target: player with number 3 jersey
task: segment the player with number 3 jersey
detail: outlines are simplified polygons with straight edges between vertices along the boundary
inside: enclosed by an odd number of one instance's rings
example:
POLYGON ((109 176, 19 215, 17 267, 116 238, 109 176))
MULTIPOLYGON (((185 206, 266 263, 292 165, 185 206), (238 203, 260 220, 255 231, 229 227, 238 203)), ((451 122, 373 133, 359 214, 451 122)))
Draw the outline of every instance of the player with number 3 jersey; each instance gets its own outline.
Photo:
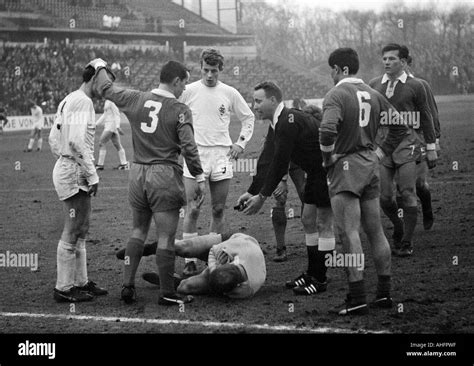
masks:
POLYGON ((174 241, 179 217, 179 210, 185 202, 185 196, 182 167, 178 164, 178 157, 181 151, 192 176, 196 179, 197 184, 193 196, 197 202, 202 203, 204 188, 204 177, 193 132, 191 110, 177 100, 183 91, 189 78, 189 72, 180 62, 170 61, 161 68, 159 87, 149 92, 125 89, 114 86, 105 71, 98 72, 97 87, 101 95, 115 103, 128 118, 131 126, 134 156, 129 178, 129 199, 133 212, 133 231, 125 252, 123 287, 121 297, 127 304, 136 301, 135 276, 143 251, 145 241, 153 216, 157 230, 158 245, 156 253, 156 259, 160 280, 161 295, 158 302, 161 305, 183 304, 192 301, 192 297, 179 295, 175 292, 173 279, 175 259, 174 241))

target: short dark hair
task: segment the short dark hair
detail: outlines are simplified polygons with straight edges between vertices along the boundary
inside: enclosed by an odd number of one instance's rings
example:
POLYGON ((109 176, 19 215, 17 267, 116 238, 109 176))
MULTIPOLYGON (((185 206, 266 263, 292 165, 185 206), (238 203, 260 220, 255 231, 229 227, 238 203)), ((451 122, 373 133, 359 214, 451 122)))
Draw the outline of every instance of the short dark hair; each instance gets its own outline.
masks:
POLYGON ((210 273, 209 278, 209 285, 211 289, 214 293, 220 294, 224 294, 229 292, 233 290, 242 280, 242 274, 237 266, 233 264, 228 263, 217 267, 217 268, 210 273))
POLYGON ((88 82, 92 79, 95 74, 95 71, 94 67, 90 66, 87 66, 84 70, 82 76, 83 82, 87 83, 88 82))
POLYGON ((222 71, 223 69, 224 62, 224 58, 222 54, 221 54, 219 50, 211 48, 210 48, 203 50, 201 53, 200 59, 200 63, 201 67, 203 66, 203 62, 204 62, 211 66, 218 66, 219 71, 222 71))
POLYGON ((264 90, 266 98, 270 98, 270 97, 274 96, 278 102, 282 102, 283 96, 282 92, 280 88, 275 82, 271 81, 263 81, 255 86, 254 89, 256 91, 262 89, 264 90))
POLYGON ((412 65, 413 60, 412 56, 409 55, 407 58, 407 65, 410 66, 412 65))
POLYGON ((391 44, 387 44, 382 50, 382 55, 387 52, 390 51, 398 51, 398 56, 401 60, 403 58, 407 60, 408 60, 409 55, 409 51, 407 47, 403 45, 401 45, 394 43, 389 43, 391 44))
POLYGON ((359 58, 357 53, 354 49, 350 48, 338 48, 329 55, 328 62, 329 66, 333 69, 336 64, 342 71, 347 67, 349 75, 353 75, 358 73, 359 67, 359 58))
POLYGON ((185 65, 180 62, 171 60, 163 65, 160 74, 160 83, 171 83, 177 76, 181 81, 187 77, 188 70, 185 65))

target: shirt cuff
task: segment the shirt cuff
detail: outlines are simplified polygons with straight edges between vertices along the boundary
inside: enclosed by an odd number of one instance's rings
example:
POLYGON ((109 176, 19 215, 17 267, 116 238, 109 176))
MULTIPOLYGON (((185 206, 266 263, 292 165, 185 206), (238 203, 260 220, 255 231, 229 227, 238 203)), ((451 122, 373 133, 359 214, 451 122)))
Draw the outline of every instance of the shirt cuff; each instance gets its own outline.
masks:
POLYGON ((91 176, 89 176, 87 180, 88 184, 89 185, 93 185, 99 183, 99 177, 95 171, 91 176))
POLYGON ((322 152, 332 152, 334 150, 335 146, 335 144, 333 144, 329 146, 321 145, 320 144, 320 148, 322 152))
POLYGON ((204 174, 200 174, 195 177, 197 183, 203 182, 205 181, 205 177, 204 174))
POLYGON ((436 150, 436 144, 434 143, 428 143, 426 146, 426 150, 429 151, 436 150))

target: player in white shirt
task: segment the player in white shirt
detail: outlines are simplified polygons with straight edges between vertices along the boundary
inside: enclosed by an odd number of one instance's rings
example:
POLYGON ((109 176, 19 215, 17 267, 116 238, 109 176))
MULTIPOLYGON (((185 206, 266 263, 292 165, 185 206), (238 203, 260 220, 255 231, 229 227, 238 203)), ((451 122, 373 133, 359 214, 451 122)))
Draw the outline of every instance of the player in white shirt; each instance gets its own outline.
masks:
MULTIPOLYGON (((232 159, 237 159, 242 153, 253 134, 255 117, 245 100, 236 89, 219 81, 219 74, 223 69, 224 58, 218 50, 212 49, 205 49, 201 54, 201 79, 187 86, 179 100, 185 104, 191 109, 193 116, 193 122, 195 137, 203 170, 206 178, 209 182, 212 210, 212 217, 210 227, 210 233, 222 233, 224 226, 224 214, 226 201, 229 189, 230 181, 233 176, 232 159), (229 130, 231 111, 235 114, 241 123, 242 127, 237 141, 233 143, 230 137, 229 130)), ((183 227, 183 239, 189 239, 197 236, 197 225, 200 209, 192 206, 192 198, 197 184, 184 163, 183 168, 185 188, 188 199, 186 212, 183 227)), ((195 263, 197 259, 187 259, 183 274, 187 276, 195 275, 198 271, 195 263)))
POLYGON ((96 166, 96 170, 103 170, 105 158, 107 151, 105 144, 111 139, 119 155, 120 165, 113 169, 124 170, 128 170, 129 165, 126 159, 125 151, 121 145, 120 136, 124 134, 120 127, 120 120, 121 122, 120 112, 117 106, 112 101, 106 100, 104 104, 104 111, 101 117, 97 120, 96 125, 104 123, 104 129, 100 138, 99 145, 99 155, 98 162, 96 166))
POLYGON ((26 152, 31 152, 35 141, 37 138, 37 151, 41 151, 42 147, 42 139, 41 132, 44 126, 44 118, 42 108, 37 105, 33 100, 28 100, 28 106, 30 109, 32 116, 33 124, 27 149, 23 150, 26 152))
POLYGON ((94 107, 91 98, 96 96, 93 87, 96 69, 88 64, 83 72, 83 82, 80 88, 66 96, 59 105, 54 124, 50 130, 49 143, 53 154, 58 158, 53 171, 53 180, 55 188, 60 200, 64 202, 65 208, 65 222, 63 231, 57 247, 57 280, 54 292, 54 299, 59 302, 76 302, 92 300, 94 296, 107 294, 106 290, 100 288, 93 282, 88 280, 86 250, 86 236, 88 232, 91 209, 91 196, 97 193, 99 179, 94 166, 94 140, 96 124, 94 107))

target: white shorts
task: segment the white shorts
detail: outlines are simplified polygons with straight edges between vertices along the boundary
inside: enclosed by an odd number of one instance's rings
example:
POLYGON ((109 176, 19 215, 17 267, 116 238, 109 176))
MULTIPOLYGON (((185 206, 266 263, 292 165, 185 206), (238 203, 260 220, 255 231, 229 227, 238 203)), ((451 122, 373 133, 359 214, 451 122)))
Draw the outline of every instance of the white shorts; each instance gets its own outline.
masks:
MULTIPOLYGON (((198 146, 198 150, 202 168, 204 172, 205 178, 211 181, 219 181, 233 178, 233 167, 232 162, 227 155, 231 147, 213 146, 215 147, 198 146)), ((183 176, 187 178, 195 178, 190 173, 186 165, 185 159, 183 162, 183 176)))
POLYGON ((72 159, 64 157, 60 157, 56 163, 53 172, 53 182, 57 193, 60 200, 65 200, 75 195, 81 190, 87 192, 89 188, 87 180, 77 163, 72 159))

